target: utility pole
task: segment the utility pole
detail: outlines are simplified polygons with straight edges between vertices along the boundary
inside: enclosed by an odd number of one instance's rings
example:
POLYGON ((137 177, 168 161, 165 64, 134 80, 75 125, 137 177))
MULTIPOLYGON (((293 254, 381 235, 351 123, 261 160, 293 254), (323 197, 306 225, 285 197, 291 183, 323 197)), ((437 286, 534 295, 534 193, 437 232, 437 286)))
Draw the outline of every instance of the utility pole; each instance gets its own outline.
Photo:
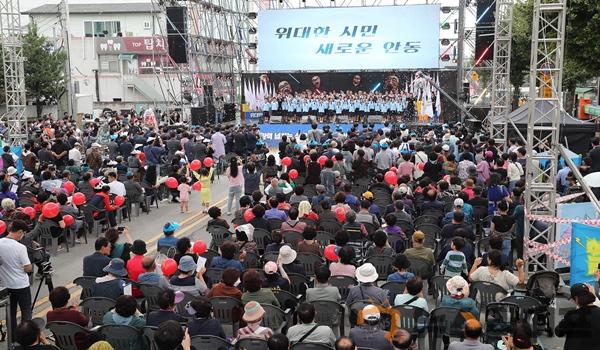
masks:
MULTIPOLYGON (((457 56, 457 79, 456 83, 457 95, 457 101, 464 104, 465 98, 463 91, 464 69, 464 51, 465 29, 465 14, 466 0, 459 0, 458 19, 458 27, 457 56)), ((464 121, 464 113, 461 112, 460 119, 461 123, 465 122, 464 121)))
POLYGON ((73 90, 73 85, 71 73, 70 50, 70 37, 68 28, 69 24, 69 9, 68 0, 62 0, 60 4, 60 18, 62 31, 63 47, 65 51, 66 55, 65 66, 66 74, 65 74, 67 86, 67 113, 74 117, 73 102, 74 97, 73 90))

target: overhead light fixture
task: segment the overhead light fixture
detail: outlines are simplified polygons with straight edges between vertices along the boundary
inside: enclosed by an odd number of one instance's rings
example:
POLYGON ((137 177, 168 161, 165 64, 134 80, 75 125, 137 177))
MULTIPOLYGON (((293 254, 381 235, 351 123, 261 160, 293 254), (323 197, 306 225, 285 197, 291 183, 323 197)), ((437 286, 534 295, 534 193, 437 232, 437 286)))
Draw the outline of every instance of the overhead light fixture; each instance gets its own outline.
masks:
POLYGON ((248 46, 250 49, 256 49, 257 47, 257 43, 249 43, 248 46))
POLYGON ((250 27, 248 31, 249 33, 250 34, 255 34, 257 33, 257 29, 255 27, 251 27, 251 29, 250 27))
POLYGON ((248 18, 251 19, 256 19, 257 17, 257 13, 255 12, 249 12, 247 15, 248 18))

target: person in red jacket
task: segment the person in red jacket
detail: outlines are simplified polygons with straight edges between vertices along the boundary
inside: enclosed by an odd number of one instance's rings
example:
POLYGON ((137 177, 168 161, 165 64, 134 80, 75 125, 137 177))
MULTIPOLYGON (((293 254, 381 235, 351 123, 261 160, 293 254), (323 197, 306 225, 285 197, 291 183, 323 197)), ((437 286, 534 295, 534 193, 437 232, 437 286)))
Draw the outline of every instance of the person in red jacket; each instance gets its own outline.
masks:
MULTIPOLYGON (((146 269, 142 265, 142 260, 144 257, 144 255, 147 251, 146 247, 146 243, 142 240, 135 240, 132 245, 131 249, 130 249, 133 256, 127 261, 126 268, 128 274, 128 278, 135 282, 137 282, 139 278, 139 275, 146 272, 146 269)), ((143 295, 139 289, 134 287, 132 290, 132 295, 135 297, 142 297, 143 295)))
POLYGON ((91 213, 95 219, 100 218, 104 215, 107 215, 110 225, 113 228, 117 226, 115 213, 119 206, 111 204, 110 195, 109 197, 110 188, 109 186, 101 182, 94 187, 95 194, 90 200, 88 204, 94 208, 99 210, 95 210, 91 213), (102 209, 106 210, 106 212, 101 212, 102 209))

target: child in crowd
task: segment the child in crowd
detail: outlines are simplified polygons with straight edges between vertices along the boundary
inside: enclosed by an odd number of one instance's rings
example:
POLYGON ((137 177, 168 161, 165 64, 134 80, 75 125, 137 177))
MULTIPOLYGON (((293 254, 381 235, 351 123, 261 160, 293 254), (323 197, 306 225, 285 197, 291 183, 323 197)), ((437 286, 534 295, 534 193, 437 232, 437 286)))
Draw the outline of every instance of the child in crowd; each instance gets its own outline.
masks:
POLYGON ((451 250, 447 253, 441 267, 444 271, 444 275, 449 277, 460 276, 462 273, 467 274, 467 268, 466 257, 461 251, 465 244, 464 238, 460 237, 456 237, 452 239, 451 250))
POLYGON ((213 173, 213 167, 207 168, 209 167, 201 167, 199 174, 195 173, 197 179, 201 182, 202 186, 201 191, 201 200, 203 209, 202 213, 207 213, 210 206, 210 203, 212 199, 211 188, 211 180, 213 173))
POLYGON ((189 179, 185 178, 178 186, 180 204, 181 208, 181 213, 188 213, 189 211, 189 202, 191 191, 191 187, 189 184, 189 179))

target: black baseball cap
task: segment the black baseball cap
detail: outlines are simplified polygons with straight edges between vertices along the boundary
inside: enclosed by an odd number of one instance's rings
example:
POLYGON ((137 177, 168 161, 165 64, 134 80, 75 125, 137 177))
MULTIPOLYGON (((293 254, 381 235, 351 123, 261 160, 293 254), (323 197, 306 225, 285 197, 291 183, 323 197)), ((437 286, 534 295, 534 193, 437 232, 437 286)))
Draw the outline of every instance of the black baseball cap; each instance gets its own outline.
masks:
POLYGON ((576 297, 580 297, 585 296, 591 294, 593 295, 593 291, 589 290, 588 286, 582 283, 578 283, 573 285, 570 289, 571 299, 573 299, 576 297))

